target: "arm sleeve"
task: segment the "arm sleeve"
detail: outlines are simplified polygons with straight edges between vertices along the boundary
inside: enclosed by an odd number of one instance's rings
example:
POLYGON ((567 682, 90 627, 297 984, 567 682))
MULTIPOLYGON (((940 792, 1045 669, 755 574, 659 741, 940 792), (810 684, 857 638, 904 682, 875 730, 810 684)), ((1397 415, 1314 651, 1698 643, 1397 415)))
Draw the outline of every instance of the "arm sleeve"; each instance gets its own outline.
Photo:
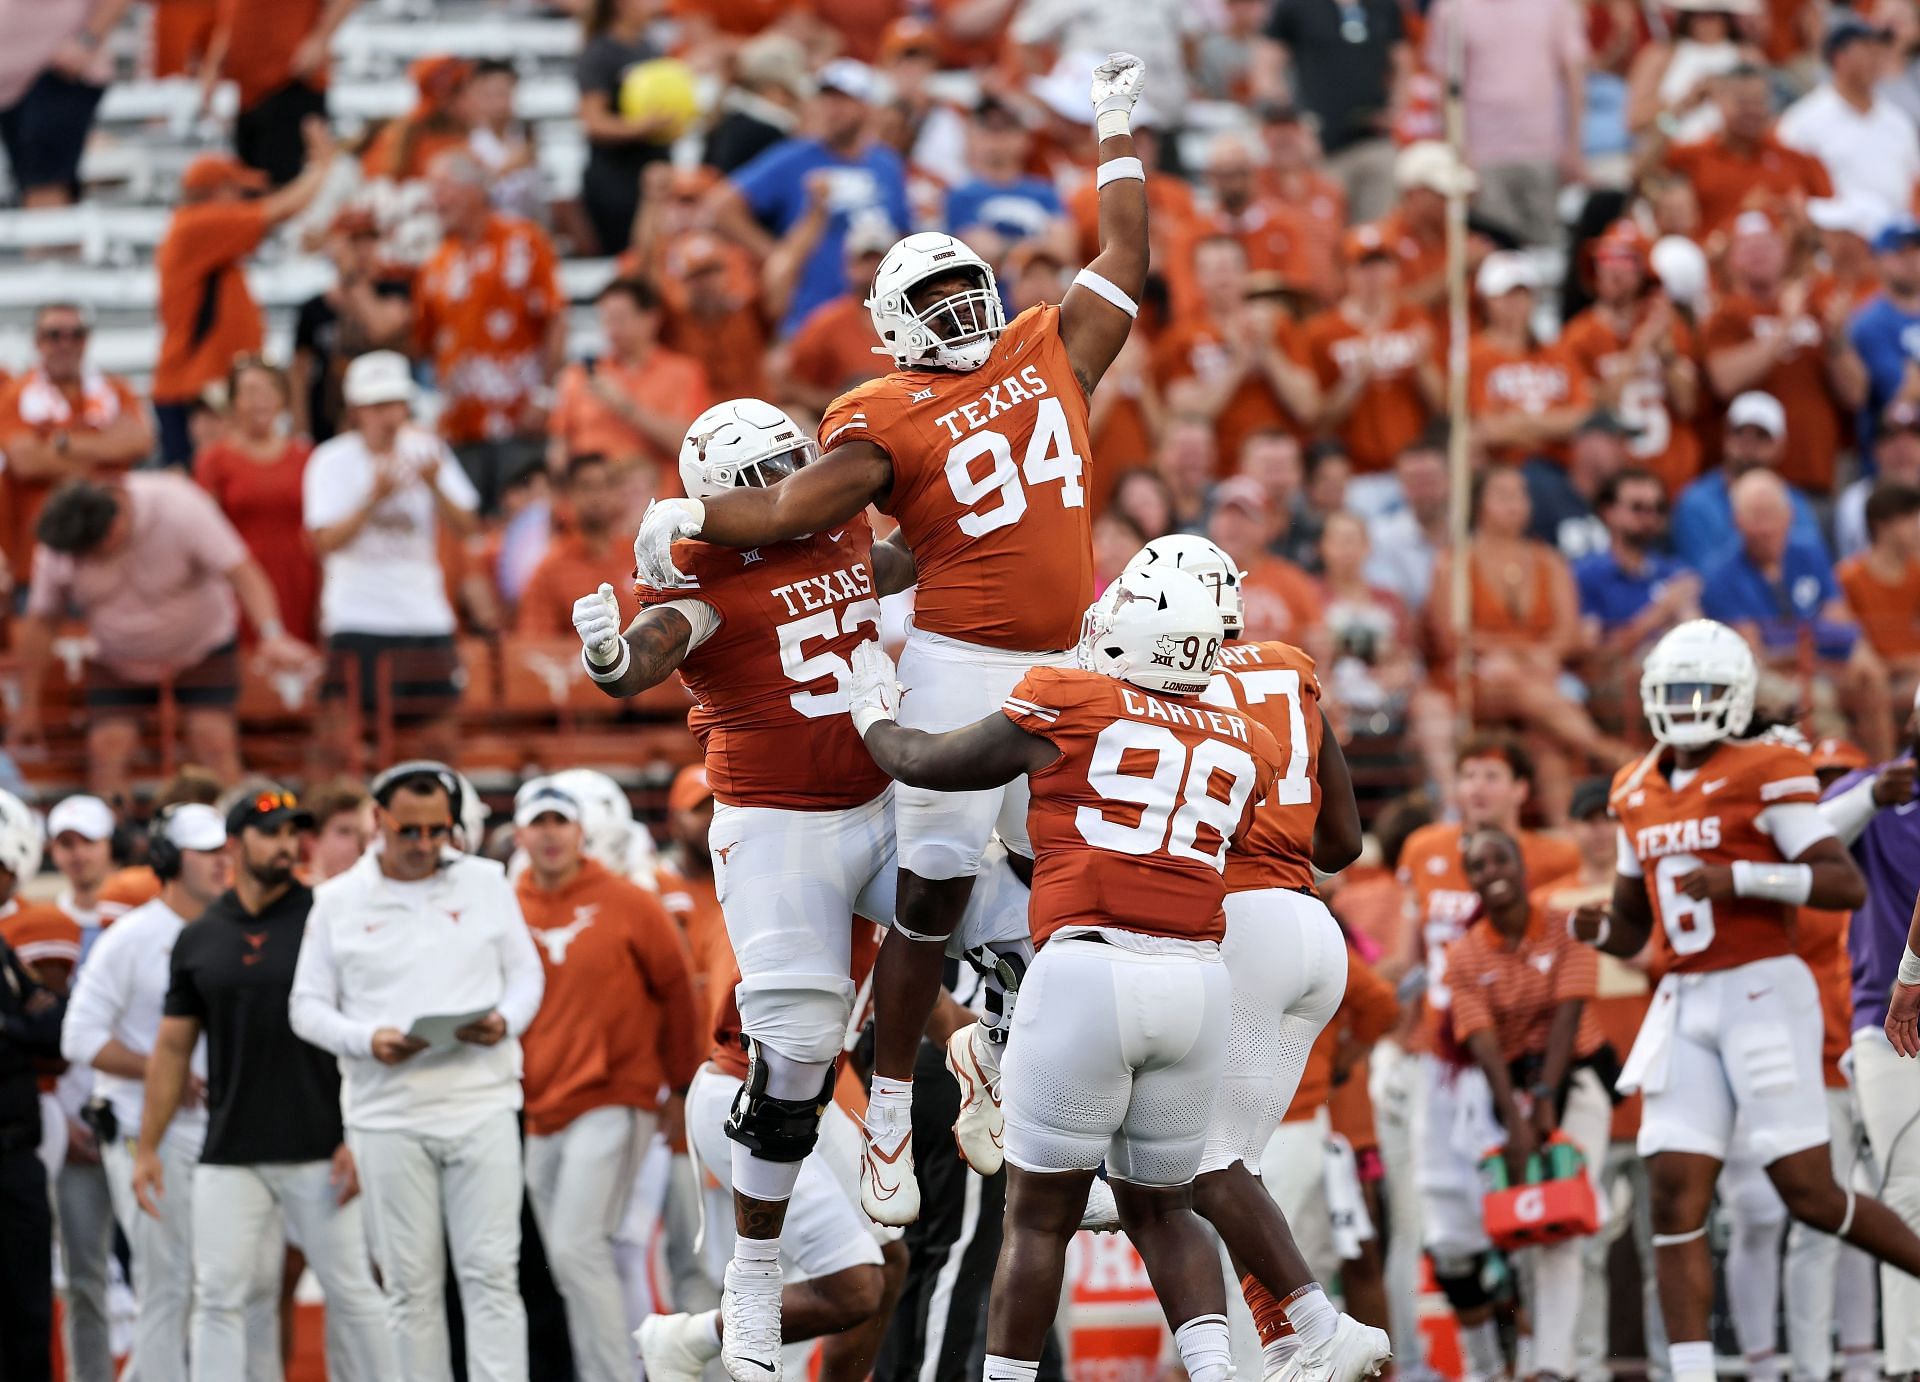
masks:
POLYGON ((651 895, 633 913, 636 951, 648 989, 658 1005, 661 1024, 658 1053, 670 1087, 676 1091, 685 1090, 702 1061, 708 1040, 695 998, 689 957, 674 924, 651 895))
POLYGON ((113 1020, 125 1003, 126 978, 124 948, 104 944, 112 932, 93 948, 88 963, 79 970, 72 988, 60 1036, 60 1055, 73 1066, 88 1067, 112 1037, 113 1020))
POLYGON ((337 1056, 370 1057, 376 1023, 351 1021, 339 1009, 339 975, 331 948, 330 931, 322 902, 317 899, 308 918, 297 962, 289 1002, 289 1020, 294 1033, 310 1044, 337 1056))
POLYGON ((1850 848, 1861 836, 1877 810, 1872 800, 1877 778, 1874 773, 1866 773, 1854 783, 1827 797, 1821 803, 1819 809, 1838 838, 1850 848))
POLYGON ((516 895, 502 873, 496 883, 504 913, 500 947, 504 987, 496 1009, 506 1022, 509 1036, 517 1038, 523 1034, 538 1013, 544 994, 544 971, 516 895))
POLYGON ((1798 800, 1767 807, 1756 817, 1756 826, 1772 839, 1784 859, 1790 861, 1797 860, 1808 848, 1822 840, 1835 837, 1835 831, 1817 804, 1798 800))
POLYGON ((691 631, 688 647, 689 654, 698 648, 719 630, 721 622, 718 612, 710 605, 702 601, 682 597, 661 602, 655 607, 675 610, 688 620, 691 631))

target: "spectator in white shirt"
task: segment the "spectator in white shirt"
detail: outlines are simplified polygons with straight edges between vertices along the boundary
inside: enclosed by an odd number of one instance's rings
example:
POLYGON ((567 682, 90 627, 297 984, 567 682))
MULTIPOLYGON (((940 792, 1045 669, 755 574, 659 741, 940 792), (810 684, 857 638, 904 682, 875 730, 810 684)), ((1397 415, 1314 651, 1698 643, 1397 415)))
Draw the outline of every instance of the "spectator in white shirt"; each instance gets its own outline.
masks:
POLYGON ((363 1187, 371 1248, 382 1274, 401 1375, 413 1382, 445 1382, 452 1374, 443 1296, 446 1246, 450 1244, 466 1325, 466 1360, 471 1382, 524 1382, 528 1374, 526 1320, 517 1282, 523 1166, 516 1114, 522 1104, 520 1036, 538 1011, 544 985, 541 965, 515 895, 501 866, 451 847, 464 791, 456 775, 440 763, 420 761, 392 767, 373 784, 379 834, 373 851, 317 890, 297 964, 289 1009, 295 1033, 340 1058, 344 1123, 363 1187), (448 1033, 445 1018, 469 1019, 448 1033))
MULTIPOLYGON (((347 677, 354 673, 362 715, 375 713, 382 668, 390 672, 396 714, 415 724, 434 752, 453 752, 451 710, 458 696, 459 661, 454 642, 456 620, 438 553, 440 524, 461 535, 472 530, 479 496, 446 443, 410 421, 415 389, 406 358, 388 350, 358 356, 346 368, 342 388, 351 428, 314 450, 303 476, 303 521, 322 560, 320 627, 332 662, 327 693, 332 700, 348 694, 347 677)), ((348 762, 353 756, 341 739, 352 716, 333 716, 323 730, 348 762)))
POLYGON ((1824 48, 1830 78, 1781 114, 1775 133, 1784 145, 1817 158, 1825 165, 1838 198, 1872 204, 1888 220, 1909 214, 1916 182, 1920 182, 1920 138, 1912 118, 1876 89, 1890 64, 1889 33, 1843 11, 1827 31, 1824 48))
MULTIPOLYGON (((186 1382, 193 1271, 191 1174, 207 1130, 205 1043, 194 1048, 187 1105, 160 1143, 159 1154, 179 1192, 165 1200, 158 1218, 139 1212, 132 1189, 134 1150, 139 1134, 148 1062, 160 1026, 174 941, 229 884, 226 825, 213 807, 190 803, 167 809, 155 824, 148 862, 163 885, 158 898, 129 912, 100 935, 73 989, 62 1031, 62 1056, 75 1066, 95 1069, 95 1093, 109 1108, 116 1135, 102 1138, 100 1147, 115 1214, 128 1237, 136 1306, 134 1355, 144 1382, 186 1382)), ((276 1357, 272 1296, 263 1290, 249 1310, 249 1324, 262 1340, 257 1377, 269 1376, 268 1363, 276 1357)))

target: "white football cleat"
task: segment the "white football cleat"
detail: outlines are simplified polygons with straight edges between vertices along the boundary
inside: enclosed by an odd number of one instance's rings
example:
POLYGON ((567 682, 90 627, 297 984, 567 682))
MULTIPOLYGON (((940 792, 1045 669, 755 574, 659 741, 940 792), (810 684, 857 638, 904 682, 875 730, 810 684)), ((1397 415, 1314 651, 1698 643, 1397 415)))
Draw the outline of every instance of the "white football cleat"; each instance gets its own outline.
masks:
POLYGON ((649 1382, 699 1382, 706 1364, 720 1354, 720 1345, 711 1338, 705 1315, 680 1314, 649 1316, 633 1335, 649 1382))
POLYGON ((781 1382, 783 1368, 781 1342, 782 1274, 777 1266, 769 1271, 732 1262, 726 1268, 721 1306, 722 1336, 719 1353, 723 1366, 734 1382, 781 1382))
POLYGON ((1119 1232, 1121 1226, 1114 1195, 1109 1182, 1096 1176, 1090 1185, 1087 1199, 1080 1223, 1080 1229, 1097 1233, 1119 1232))
POLYGON ((876 1131, 869 1122, 862 1122, 863 1153, 860 1174, 861 1207, 875 1223, 891 1227, 905 1227, 918 1219, 920 1211, 920 1193, 915 1172, 911 1126, 876 1131))
POLYGON ((961 1104, 952 1129, 960 1155, 972 1170, 985 1177, 999 1172, 1004 1161, 1004 1119, 997 1078, 989 1078, 976 1047, 986 1039, 977 1021, 953 1031, 945 1047, 945 1066, 959 1084, 961 1104))
POLYGON ((1332 1337, 1316 1349, 1301 1348, 1273 1375, 1272 1382, 1359 1382, 1363 1378, 1377 1376, 1392 1354, 1389 1337, 1384 1331, 1363 1324, 1342 1312, 1332 1337))

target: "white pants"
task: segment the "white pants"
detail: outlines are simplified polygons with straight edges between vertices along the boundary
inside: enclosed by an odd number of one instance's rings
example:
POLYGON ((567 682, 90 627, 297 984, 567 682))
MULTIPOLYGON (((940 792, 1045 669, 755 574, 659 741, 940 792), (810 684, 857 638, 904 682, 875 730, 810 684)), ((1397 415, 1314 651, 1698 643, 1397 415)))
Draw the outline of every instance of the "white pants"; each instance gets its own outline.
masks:
POLYGON ((1453 1067, 1429 1053, 1418 1056, 1413 1142, 1416 1162, 1416 1183, 1423 1200, 1423 1243, 1436 1258, 1465 1258, 1489 1249, 1481 1208, 1483 1189, 1477 1165, 1485 1149, 1502 1141, 1505 1133, 1491 1113, 1491 1097, 1484 1074, 1476 1067, 1453 1067))
POLYGON ((1414 1117, 1420 1068, 1418 1062, 1390 1039, 1375 1046, 1370 1062, 1370 1082, 1381 1161, 1385 1171, 1386 1229, 1385 1280, 1394 1353, 1403 1368, 1417 1372, 1424 1361, 1424 1338, 1419 1325, 1418 1285, 1423 1254, 1423 1218, 1414 1151, 1414 1117))
POLYGON ((1257 1171, 1264 1149, 1293 1099, 1314 1041, 1336 1011, 1344 993, 1347 974, 1346 945, 1338 925, 1319 899, 1279 888, 1229 894, 1225 900, 1226 935, 1219 949, 1233 987, 1226 1059, 1200 1170, 1222 1170, 1238 1161, 1257 1171))
MULTIPOLYGON (((910 627, 898 664, 899 681, 907 693, 901 698, 899 724, 935 734, 966 726, 996 713, 1032 666, 1073 666, 1073 652, 1014 652, 970 644, 910 627)), ((924 879, 941 880, 980 873, 984 848, 996 833, 1011 851, 1031 858, 1032 850, 1027 831, 1028 785, 1024 774, 1003 787, 971 792, 939 792, 899 785, 894 790, 901 867, 924 879)))
POLYGON ((582 1382, 632 1382, 634 1368, 627 1315, 615 1255, 614 1236, 621 1223, 641 1152, 651 1144, 658 1120, 654 1114, 633 1108, 610 1106, 588 1110, 556 1134, 527 1137, 525 1153, 527 1189, 552 1274, 564 1302, 576 1371, 582 1382))
POLYGON ((1073 935, 1056 936, 1042 949, 1026 976, 1002 1066, 1007 1161, 1029 1172, 1093 1171, 1105 1158, 1112 1176, 1144 1186, 1174 1186, 1189 1183, 1199 1168, 1225 1055, 1232 984, 1214 946, 1111 933, 1107 942, 1073 935))
POLYGON ((278 1329, 260 1330, 258 1302, 265 1301, 269 1323, 276 1318, 286 1238, 296 1239, 325 1297, 329 1375, 338 1382, 371 1382, 399 1375, 394 1349, 386 1331, 383 1301, 371 1275, 360 1198, 339 1206, 329 1161, 241 1166, 200 1164, 193 1177, 194 1314, 193 1375, 197 1382, 224 1382, 235 1377, 260 1375, 262 1357, 276 1377, 280 1368, 278 1329))
POLYGON ((1317 1281, 1332 1281, 1339 1265, 1326 1191, 1326 1143, 1329 1132, 1329 1115, 1323 1106, 1310 1117, 1281 1122, 1271 1134, 1258 1163, 1262 1183, 1285 1216, 1301 1254, 1317 1281))
MULTIPOLYGON (((818 1280, 861 1265, 882 1265, 881 1240, 898 1235, 871 1222, 860 1207, 858 1180, 863 1143, 857 1125, 836 1102, 828 1101, 821 1120, 819 1141, 804 1161, 788 1206, 779 1242, 785 1280, 818 1280)), ((732 1143, 723 1128, 742 1081, 708 1063, 696 1074, 686 1098, 686 1121, 689 1146, 697 1165, 713 1176, 730 1196, 732 1143)), ((702 1230, 732 1248, 731 1217, 716 1225, 709 1220, 702 1230)))
POLYGON ((526 1319, 518 1287, 519 1229, 523 1181, 517 1121, 512 1110, 499 1110, 464 1135, 451 1137, 350 1129, 347 1137, 359 1168, 371 1246, 386 1288, 388 1323, 397 1348, 397 1374, 410 1382, 444 1382, 452 1376, 444 1303, 446 1247, 450 1244, 465 1319, 468 1375, 472 1382, 525 1382, 528 1372, 526 1319))
POLYGON ((137 1361, 140 1382, 186 1382, 192 1299, 192 1182, 198 1153, 174 1139, 162 1139, 159 1149, 165 1188, 157 1219, 140 1209, 132 1192, 133 1142, 122 1137, 101 1148, 115 1215, 128 1239, 136 1310, 132 1355, 137 1361))
MULTIPOLYGON (((1852 1048, 1855 1090, 1869 1142, 1882 1177, 1878 1196, 1909 1225, 1920 1221, 1920 1084, 1913 1063, 1898 1056, 1879 1027, 1866 1027, 1854 1032, 1852 1048)), ((1891 1267, 1881 1267, 1881 1304, 1885 1357, 1882 1372, 1895 1376, 1920 1371, 1920 1282, 1891 1267)))
MULTIPOLYGON (((1564 1378, 1574 1375, 1576 1325, 1585 1307, 1582 1298, 1584 1239, 1576 1237, 1553 1245, 1522 1250, 1514 1258, 1533 1326, 1534 1368, 1564 1378)), ((1597 1194, 1610 1138, 1613 1102, 1598 1078, 1589 1070, 1582 1069, 1573 1078, 1559 1127, 1585 1157, 1588 1177, 1597 1194)))

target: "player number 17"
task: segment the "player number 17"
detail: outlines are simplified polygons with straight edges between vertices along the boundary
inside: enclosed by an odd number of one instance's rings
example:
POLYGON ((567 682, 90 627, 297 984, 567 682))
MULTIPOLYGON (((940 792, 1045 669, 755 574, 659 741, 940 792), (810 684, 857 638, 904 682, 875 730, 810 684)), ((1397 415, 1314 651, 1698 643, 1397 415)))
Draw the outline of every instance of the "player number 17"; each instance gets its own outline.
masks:
POLYGON ((1063 508, 1083 508, 1086 496, 1081 481, 1084 459, 1074 451, 1065 411, 1057 397, 1045 396, 1038 398, 1036 418, 1023 461, 1016 467, 1007 435, 993 429, 974 433, 948 451, 944 472, 955 500, 970 509, 998 491, 1000 503, 986 512, 968 511, 957 524, 968 537, 976 538, 1018 522, 1029 506, 1025 486, 1037 486, 1051 480, 1061 480, 1060 500, 1063 508), (985 456, 992 464, 986 473, 975 479, 974 464, 985 456))

